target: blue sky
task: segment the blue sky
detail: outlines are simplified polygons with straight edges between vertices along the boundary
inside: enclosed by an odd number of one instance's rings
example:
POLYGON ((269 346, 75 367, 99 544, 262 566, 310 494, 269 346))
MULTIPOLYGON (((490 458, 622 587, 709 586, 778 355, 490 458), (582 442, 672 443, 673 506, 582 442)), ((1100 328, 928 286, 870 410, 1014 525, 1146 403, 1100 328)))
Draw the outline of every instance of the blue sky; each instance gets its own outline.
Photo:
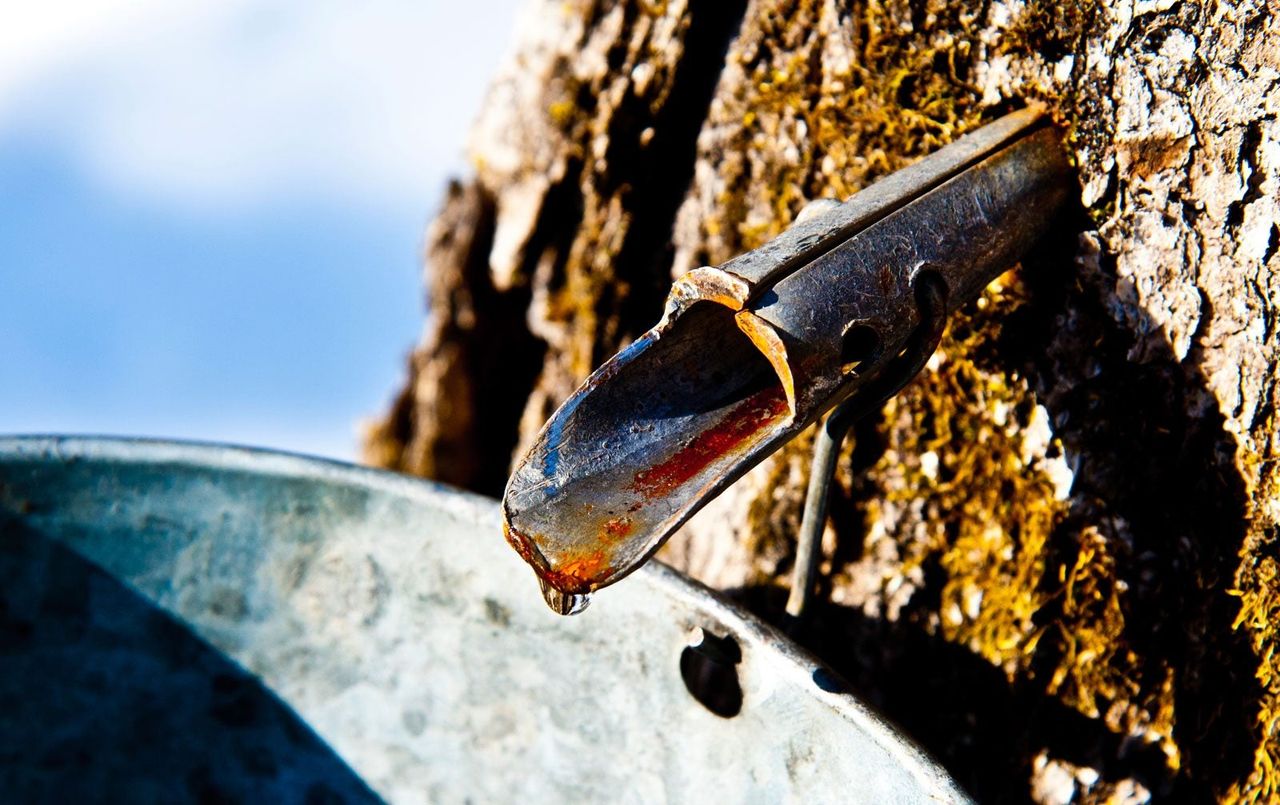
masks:
POLYGON ((487 83, 508 48, 518 0, 375 0, 367 2, 244 0, 181 4, 164 0, 47 1, 6 10, 0 45, 0 432, 109 433, 231 441, 347 458, 356 456, 358 421, 383 410, 403 377, 405 359, 422 329, 424 304, 419 261, 423 232, 448 176, 466 172, 462 145, 487 83))

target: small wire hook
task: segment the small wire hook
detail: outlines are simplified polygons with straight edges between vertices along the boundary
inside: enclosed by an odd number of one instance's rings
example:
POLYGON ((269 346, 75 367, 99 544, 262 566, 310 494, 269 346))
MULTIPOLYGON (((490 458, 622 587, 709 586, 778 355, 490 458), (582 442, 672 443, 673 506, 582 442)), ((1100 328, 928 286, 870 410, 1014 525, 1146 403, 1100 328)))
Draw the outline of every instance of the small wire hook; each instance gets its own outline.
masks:
POLYGON ((864 388, 837 406, 824 420, 816 436, 789 595, 784 611, 792 625, 801 621, 814 594, 816 572, 821 554, 821 539, 825 526, 828 501, 838 455, 854 422, 873 411, 894 395, 922 369, 936 349, 945 330, 948 292, 945 283, 939 275, 922 267, 916 270, 913 286, 921 320, 909 343, 880 381, 864 388))

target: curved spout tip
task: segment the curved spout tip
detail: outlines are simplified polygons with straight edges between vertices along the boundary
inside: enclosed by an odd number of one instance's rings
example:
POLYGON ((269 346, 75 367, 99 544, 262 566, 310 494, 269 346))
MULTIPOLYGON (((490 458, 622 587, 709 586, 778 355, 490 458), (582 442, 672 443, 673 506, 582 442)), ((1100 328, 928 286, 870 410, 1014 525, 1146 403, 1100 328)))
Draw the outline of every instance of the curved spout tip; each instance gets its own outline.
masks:
POLYGON ((644 562, 705 500, 743 473, 767 442, 779 435, 792 419, 787 395, 770 362, 737 325, 733 309, 705 301, 669 319, 601 367, 553 416, 512 474, 502 503, 506 538, 547 586, 568 595, 584 595, 621 578, 644 562))
POLYGON ((533 570, 542 584, 550 587, 565 595, 586 595, 597 586, 597 577, 608 574, 610 570, 605 563, 604 550, 588 550, 580 555, 561 555, 555 563, 549 561, 539 546, 552 542, 543 534, 527 535, 511 525, 509 514, 504 505, 503 516, 503 529, 506 540, 533 570))

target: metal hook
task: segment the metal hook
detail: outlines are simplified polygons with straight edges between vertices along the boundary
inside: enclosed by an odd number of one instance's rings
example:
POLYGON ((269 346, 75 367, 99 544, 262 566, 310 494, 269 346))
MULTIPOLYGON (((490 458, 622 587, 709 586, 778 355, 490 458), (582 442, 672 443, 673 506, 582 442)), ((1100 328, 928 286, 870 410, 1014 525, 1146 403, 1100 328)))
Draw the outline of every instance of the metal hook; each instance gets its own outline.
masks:
POLYGON ((893 396, 922 369, 936 349, 945 328, 947 308, 947 290, 944 281, 935 273, 917 270, 915 288, 921 321, 910 343, 880 382, 866 388, 841 404, 823 421, 816 436, 789 595, 784 611, 793 624, 801 620, 814 593, 816 571, 821 552, 821 540, 825 525, 830 488, 838 455, 852 425, 893 396))

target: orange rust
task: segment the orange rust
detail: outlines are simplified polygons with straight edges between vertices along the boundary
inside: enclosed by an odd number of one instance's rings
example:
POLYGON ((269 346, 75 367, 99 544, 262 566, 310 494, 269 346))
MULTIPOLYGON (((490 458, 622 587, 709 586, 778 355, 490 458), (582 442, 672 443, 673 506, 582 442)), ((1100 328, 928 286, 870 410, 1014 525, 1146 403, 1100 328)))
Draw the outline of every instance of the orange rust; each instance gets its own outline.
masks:
POLYGON ((573 594, 584 594, 590 592, 599 581, 610 576, 614 571, 603 547, 581 555, 568 557, 560 562, 558 568, 549 567, 547 561, 534 546, 534 542, 545 541, 544 535, 536 534, 532 538, 512 528, 504 520, 503 533, 507 541, 542 580, 564 593, 573 594))
POLYGON ((534 552, 529 537, 512 528, 504 516, 502 526, 504 537, 509 544, 525 562, 536 568, 537 564, 534 557, 534 552))
POLYGON ((740 404, 719 423, 696 437, 686 446, 662 463, 636 474, 632 487, 636 491, 649 498, 667 495, 697 475, 717 459, 740 447, 747 440, 789 412, 786 396, 781 386, 772 386, 753 395, 740 404))
POLYGON ((561 562, 556 570, 557 573, 586 581, 598 576, 602 571, 609 570, 604 548, 598 548, 587 553, 567 559, 561 562))
POLYGON ((602 530, 604 535, 609 538, 617 539, 625 537, 631 533, 634 527, 631 517, 620 516, 608 520, 603 525, 602 530))
POLYGON ((572 594, 585 594, 591 591, 596 584, 613 573, 613 569, 607 560, 606 552, 602 547, 586 553, 565 559, 554 569, 534 566, 535 573, 549 584, 562 592, 572 594))

